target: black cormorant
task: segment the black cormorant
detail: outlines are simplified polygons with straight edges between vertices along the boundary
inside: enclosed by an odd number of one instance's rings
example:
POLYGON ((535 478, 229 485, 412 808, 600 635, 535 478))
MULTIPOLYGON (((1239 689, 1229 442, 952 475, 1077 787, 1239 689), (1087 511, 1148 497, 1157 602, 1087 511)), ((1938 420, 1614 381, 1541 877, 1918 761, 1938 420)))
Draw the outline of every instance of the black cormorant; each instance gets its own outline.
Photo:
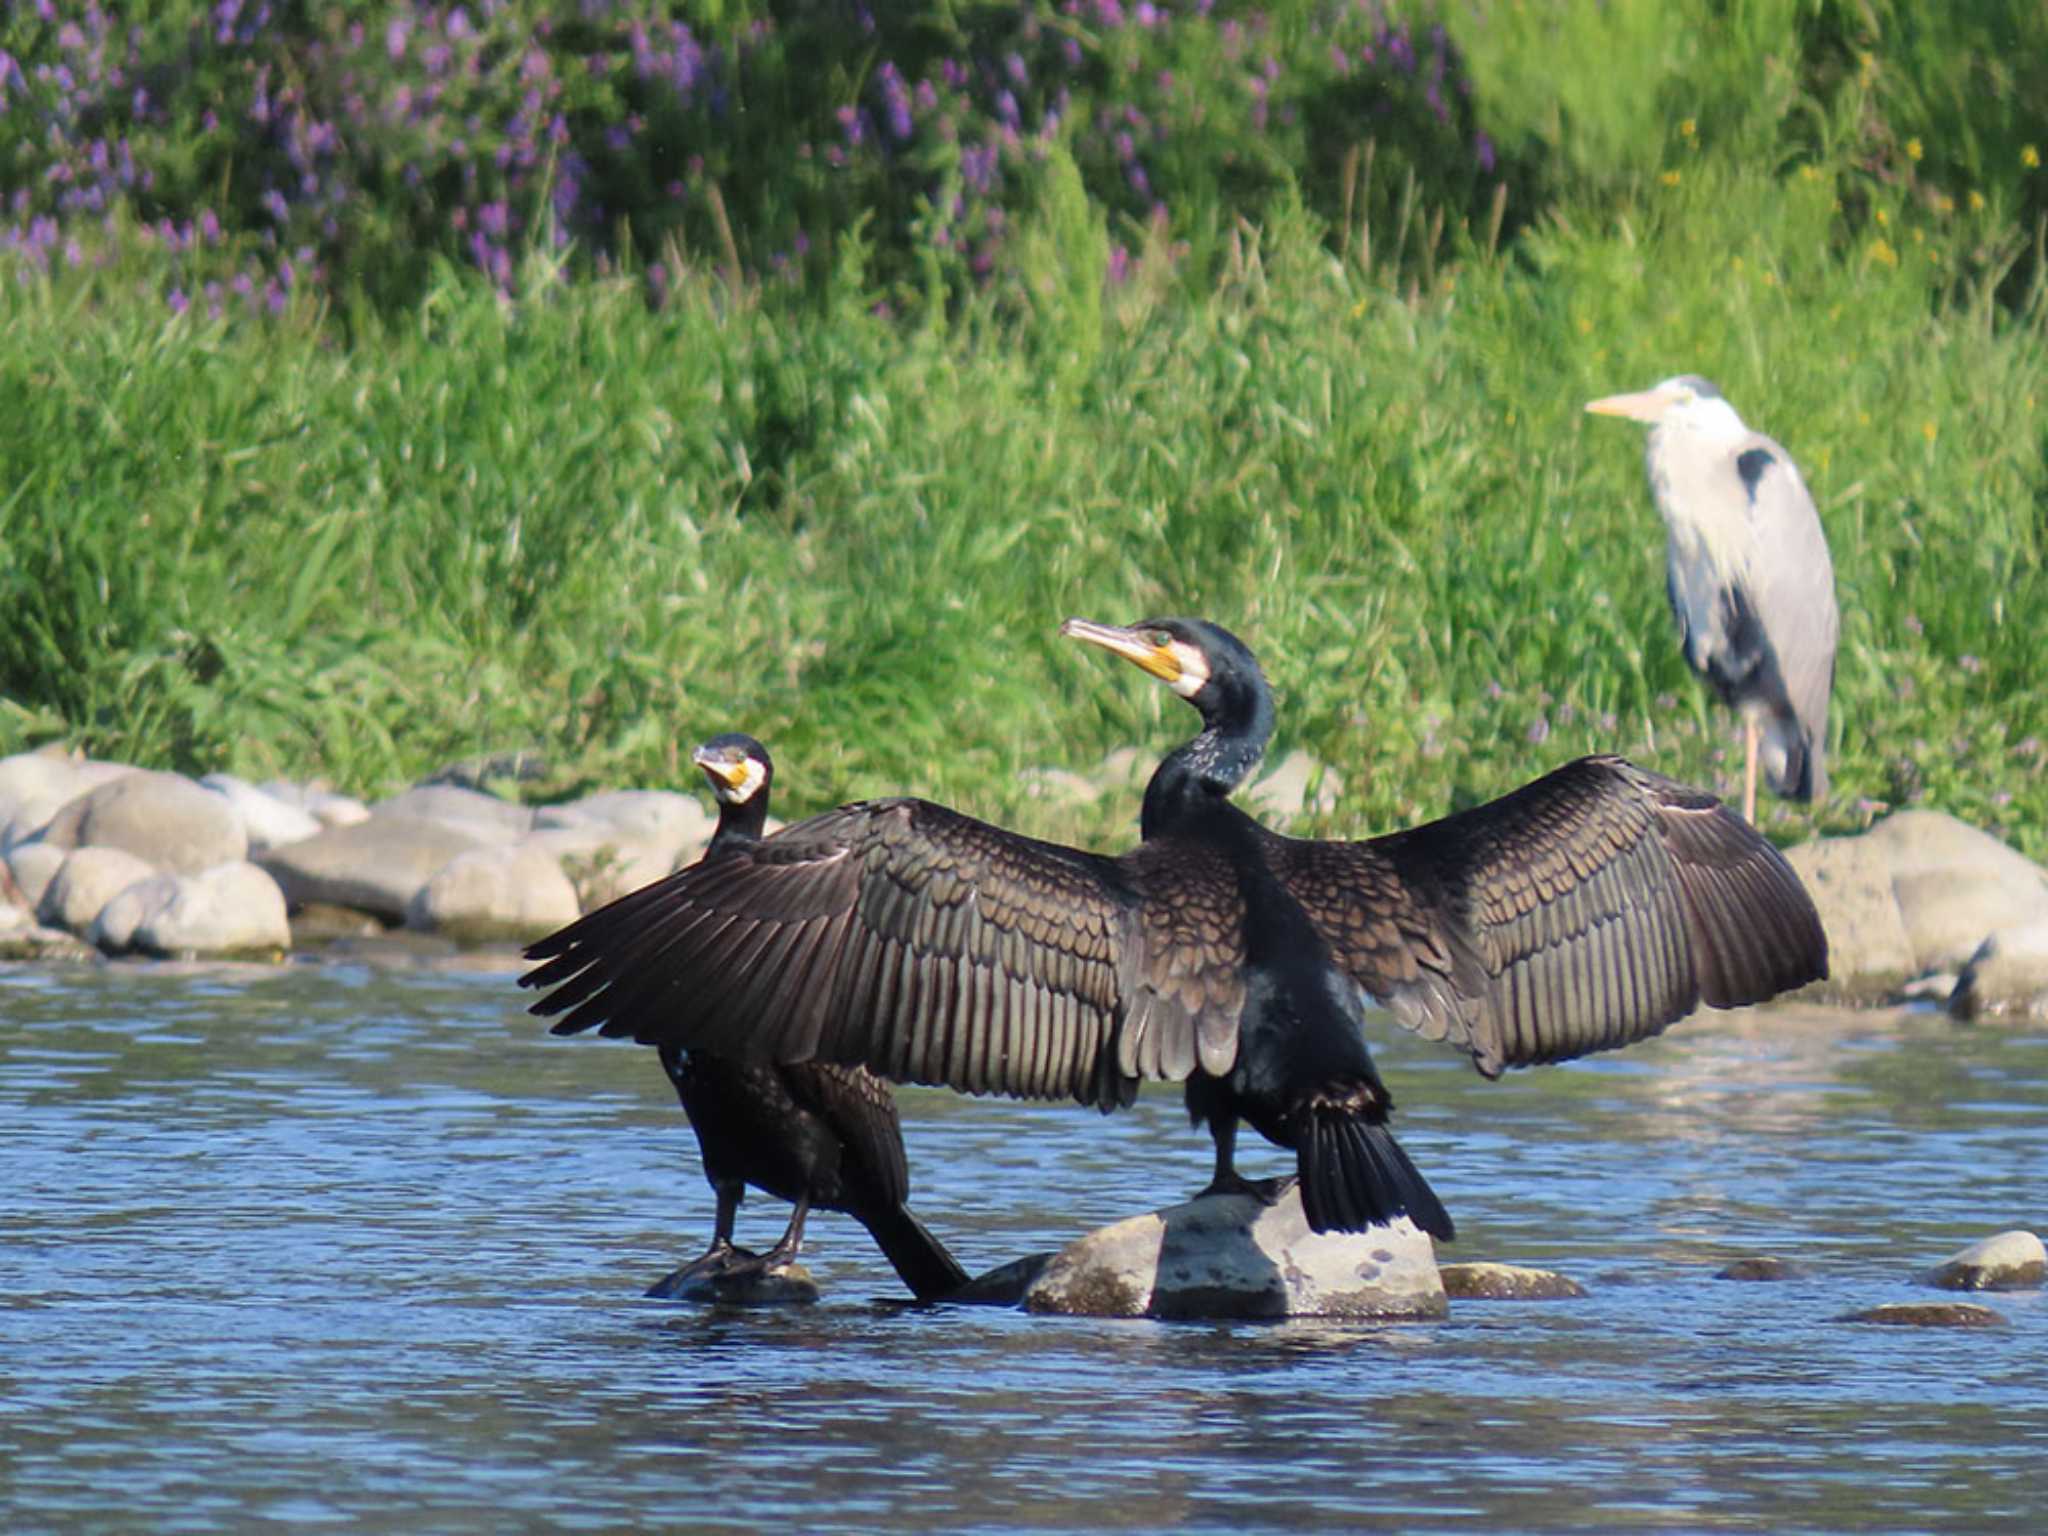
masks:
POLYGON ((1270 692, 1247 647, 1213 623, 1163 618, 1123 629, 1071 619, 1061 631, 1130 658, 1201 712, 1203 730, 1163 760, 1146 789, 1140 846, 1114 859, 1022 836, 925 801, 901 798, 845 805, 627 896, 530 947, 525 985, 555 989, 533 1006, 563 1034, 589 1029, 764 1061, 855 1061, 890 1079, 1025 1097, 1072 1097, 1107 1109, 1131 1102, 1139 1079, 1185 1081, 1190 1110, 1216 1135, 1216 1186, 1233 1187, 1232 1148, 1238 1119, 1297 1152, 1305 1211, 1316 1230, 1356 1230, 1401 1214, 1447 1238, 1450 1218, 1385 1129, 1391 1104, 1366 1051, 1358 1021, 1365 996, 1384 1004, 1404 1026, 1467 1050, 1483 1075, 1615 1047, 1652 1035, 1697 1007, 1751 1004, 1826 974, 1826 941, 1811 900, 1777 850, 1714 798, 1612 757, 1583 757, 1497 800, 1416 828, 1363 842, 1300 841, 1268 831, 1228 802, 1261 757, 1273 724, 1270 692))
MULTIPOLYGON (((659 1056, 696 1133, 705 1175, 716 1196, 715 1236, 706 1254, 657 1283, 649 1295, 670 1296, 695 1276, 764 1272, 797 1257, 808 1212, 814 1207, 844 1212, 865 1225, 907 1286, 919 1299, 934 1299, 962 1286, 969 1277, 907 1207, 908 1173, 898 1114, 889 1084, 858 1065, 818 1061, 783 1063, 747 1060, 662 1039, 659 1056), (764 1255, 745 1254, 731 1243, 737 1212, 749 1184, 794 1204, 789 1226, 775 1246, 764 1255)), ((731 732, 698 747, 693 759, 710 781, 719 804, 719 821, 704 861, 732 858, 758 845, 765 822, 774 767, 765 747, 749 736, 731 732)))

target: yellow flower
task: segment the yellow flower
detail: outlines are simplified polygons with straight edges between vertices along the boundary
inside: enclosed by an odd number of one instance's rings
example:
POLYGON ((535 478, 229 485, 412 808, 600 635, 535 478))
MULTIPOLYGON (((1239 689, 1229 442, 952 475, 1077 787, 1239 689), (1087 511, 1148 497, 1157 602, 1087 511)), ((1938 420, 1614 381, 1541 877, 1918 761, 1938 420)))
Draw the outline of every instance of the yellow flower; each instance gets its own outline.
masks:
POLYGON ((1892 246, 1881 237, 1872 241, 1868 249, 1868 260, 1893 267, 1898 265, 1898 256, 1892 246))
POLYGON ((1859 411, 1858 416, 1858 422, 1860 426, 1870 426, 1872 418, 1868 411, 1859 411))
POLYGON ((1775 274, 1767 270, 1761 274, 1761 280, 1766 287, 1776 286, 1776 281, 1775 274))
POLYGON ((1590 334, 1594 328, 1594 321, 1589 317, 1581 317, 1577 325, 1581 334, 1590 334))
POLYGON ((1973 189, 1967 195, 1968 207, 1974 212, 1983 210, 1986 204, 1985 199, 1980 191, 1973 189))
POLYGON ((1916 137, 1911 137, 1906 142, 1905 151, 1910 161, 1919 162, 1923 157, 1923 148, 1921 140, 1916 137))
POLYGON ((1662 184, 1668 187, 1675 187, 1679 185, 1681 180, 1681 174, 1676 168, 1662 173, 1660 177, 1662 184))
POLYGON ((1740 274, 1744 267, 1744 258, 1738 254, 1731 257, 1731 270, 1740 274))
POLYGON ((1955 206, 1954 199, 1946 193, 1936 195, 1934 202, 1936 210, 1943 214, 1953 213, 1955 206))
POLYGON ((1800 172, 1802 179, 1809 181, 1816 181, 1821 179, 1821 172, 1819 168, 1811 164, 1801 165, 1800 172))
POLYGON ((1361 318, 1367 310, 1368 302, 1365 298, 1361 298, 1353 307, 1350 312, 1350 316, 1354 320, 1361 318))
POLYGON ((1922 434, 1929 443, 1934 442, 1939 432, 1935 420, 1929 419, 1922 423, 1922 434))
POLYGON ((2020 156, 2022 167, 2028 169, 2038 168, 2042 162, 2037 146, 2030 144, 2023 147, 2020 156))
POLYGON ((1888 213, 1882 208, 1875 210, 1874 217, 1878 226, 1883 227, 1889 223, 1888 213))
POLYGON ((1679 129, 1681 136, 1689 140, 1695 137, 1697 130, 1696 119, 1688 118, 1680 122, 1679 129))

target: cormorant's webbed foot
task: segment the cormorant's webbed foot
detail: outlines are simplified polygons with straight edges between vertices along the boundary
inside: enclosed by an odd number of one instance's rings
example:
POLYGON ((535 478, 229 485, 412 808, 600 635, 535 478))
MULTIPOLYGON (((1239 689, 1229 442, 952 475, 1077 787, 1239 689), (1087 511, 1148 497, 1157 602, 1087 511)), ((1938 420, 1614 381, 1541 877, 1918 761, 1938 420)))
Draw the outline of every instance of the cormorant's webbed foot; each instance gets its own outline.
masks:
POLYGON ((1262 1179, 1249 1179, 1233 1171, 1219 1175, 1193 1198, 1199 1199, 1215 1195, 1248 1195, 1269 1206, 1277 1203, 1298 1180, 1298 1175, 1291 1174, 1262 1179))
POLYGON ((762 1264, 759 1256, 721 1240, 717 1242, 699 1258, 673 1271, 643 1293, 648 1299, 671 1299, 697 1282, 716 1281, 732 1274, 752 1271, 762 1264))

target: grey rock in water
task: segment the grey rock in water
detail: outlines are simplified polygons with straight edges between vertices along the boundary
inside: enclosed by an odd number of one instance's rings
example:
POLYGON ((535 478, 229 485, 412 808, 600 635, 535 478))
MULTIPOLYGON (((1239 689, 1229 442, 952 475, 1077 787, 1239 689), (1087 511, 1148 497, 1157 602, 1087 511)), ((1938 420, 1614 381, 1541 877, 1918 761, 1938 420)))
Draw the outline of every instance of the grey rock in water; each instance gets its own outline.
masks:
POLYGON ((189 874, 247 857, 248 841, 241 819, 223 799, 181 775, 137 770, 108 781, 65 804, 38 835, 40 840, 63 847, 98 846, 120 848, 142 858, 158 870, 189 874))
POLYGON ((163 872, 123 889, 99 914, 87 936, 108 952, 138 951, 157 956, 218 956, 275 955, 289 947, 290 937, 283 895, 275 880, 255 865, 237 860, 190 876, 163 872))
POLYGON ((364 821, 330 829, 313 838, 262 853, 255 861, 277 881, 291 908, 316 903, 354 908, 402 922, 413 899, 434 873, 458 855, 497 841, 445 823, 397 814, 380 814, 364 821))
POLYGON ((1945 1002, 1949 1014, 1964 1021, 2001 1016, 2048 1017, 2048 921, 2025 926, 2004 928, 1988 936, 1964 966, 1945 1002))
POLYGON ((477 848, 456 855, 433 873, 408 903, 405 918, 408 928, 437 933, 464 943, 533 940, 575 921, 581 911, 577 892, 555 858, 529 842, 510 846, 477 848))
POLYGON ((1894 890, 1919 968, 1954 968, 1968 959, 1988 935, 1998 930, 2048 921, 2048 873, 1988 834, 1949 816, 1933 811, 1905 811, 1887 818, 1865 835, 1887 851, 1894 890))
POLYGON ((1440 1318, 1448 1310, 1431 1240, 1406 1219, 1362 1233, 1312 1233, 1302 1211, 1298 1188, 1291 1187, 1271 1206, 1250 1195, 1212 1195, 1114 1224, 1078 1239, 1056 1254, 1023 1295, 1027 1311, 1073 1315, 1172 1318, 1267 1318, 1309 1316, 1373 1319, 1440 1318))
POLYGON ((821 1289, 807 1268, 799 1262, 789 1262, 770 1269, 714 1270, 693 1274, 677 1271, 657 1282, 645 1294, 650 1298, 744 1306, 808 1305, 820 1300, 821 1289))
POLYGON ((1779 1282, 1807 1278, 1810 1272, 1803 1266, 1777 1256, 1755 1256, 1734 1261, 1716 1273, 1715 1278, 1738 1281, 1759 1282, 1779 1282))
POLYGON ((2037 1290, 2048 1280, 2048 1250, 2039 1236, 2027 1230, 2009 1230, 1976 1242, 1920 1275, 1921 1284, 1948 1290, 1981 1291, 2037 1290))
POLYGON ((1838 985, 1860 983, 1868 988, 1889 989, 1913 974, 1916 968, 1913 946, 1893 891, 1887 851, 1864 836, 1817 839, 1786 850, 1785 856, 1817 906, 1828 939, 1831 980, 1838 985))
POLYGON ((87 846, 69 850, 42 893, 37 912, 41 922, 85 936, 103 909, 125 889, 154 877, 158 872, 149 862, 119 847, 87 846))
POLYGON ((480 843, 508 844, 519 840, 534 828, 534 809, 476 790, 450 785, 418 785, 372 807, 372 820, 395 818, 435 822, 470 833, 480 843))
POLYGON ((1556 1271, 1488 1262, 1468 1262, 1439 1266, 1445 1294, 1453 1300, 1489 1300, 1532 1301, 1584 1298, 1588 1292, 1576 1281, 1556 1271))
POLYGON ((1991 1308, 1972 1303, 1948 1302, 1944 1303, 1899 1303, 1876 1306, 1843 1314, 1838 1321, 1901 1326, 1975 1328, 2008 1326, 2008 1318, 1991 1308))
POLYGON ((308 810, 227 773, 209 773, 198 780, 202 787, 226 800, 243 822, 251 854, 303 840, 324 830, 324 824, 308 810))
POLYGON ((696 796, 672 791, 639 789, 598 792, 573 801, 538 808, 534 816, 534 829, 605 828, 633 841, 657 845, 666 844, 678 849, 691 842, 707 840, 717 821, 696 796))
POLYGON ((2048 872, 1986 833, 1937 811, 1911 810, 1893 814, 1859 837, 1820 840, 1788 850, 1786 856, 1816 902, 1829 938, 1832 984, 1853 992, 1931 972, 1955 970, 1977 953, 1994 933, 2048 924, 2048 872))
POLYGON ((0 923, 0 960, 19 961, 35 961, 104 962, 99 950, 64 930, 32 923, 22 927, 9 927, 0 923))
POLYGON ((21 844, 6 855, 6 866, 22 896, 22 904, 32 911, 36 909, 55 874, 70 855, 70 851, 40 842, 31 841, 21 844))

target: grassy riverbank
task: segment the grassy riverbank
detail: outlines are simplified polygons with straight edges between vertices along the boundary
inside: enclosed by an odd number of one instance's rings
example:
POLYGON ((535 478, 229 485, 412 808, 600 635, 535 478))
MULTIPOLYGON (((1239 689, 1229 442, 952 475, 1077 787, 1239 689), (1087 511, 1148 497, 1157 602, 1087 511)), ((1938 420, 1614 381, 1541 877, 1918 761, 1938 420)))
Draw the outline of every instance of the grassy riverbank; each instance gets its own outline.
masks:
MULTIPOLYGON (((1852 142, 1788 163, 1735 109, 1667 119, 1671 92, 1554 130, 1580 185, 1508 247, 1449 243, 1427 286, 1328 248, 1309 216, 1275 215, 1202 282, 1141 247, 1129 279, 1104 286, 1114 246, 1136 237, 1075 205, 1046 219, 1028 304, 991 299, 917 326, 875 315, 857 269, 802 306, 689 276, 657 310, 631 280, 573 282, 512 306, 473 272, 443 269, 416 310, 342 325, 301 296, 282 316, 172 314, 114 274, 65 274, 0 292, 0 752, 55 738, 154 765, 326 776, 373 793, 471 753, 539 747, 557 783, 684 783, 678 754, 702 735, 744 726, 776 747, 792 813, 855 794, 908 789, 1068 835, 1118 836, 1135 806, 1078 825, 1023 803, 1011 775, 1029 764, 1087 768, 1116 744, 1167 745, 1187 722, 1156 688, 1053 638, 1062 615, 1207 614, 1249 639, 1281 692, 1281 747, 1304 746, 1345 775, 1336 829, 1381 828, 1497 792, 1580 751, 1611 749, 1724 790, 1740 776, 1731 727, 1678 660, 1636 429, 1581 415, 1586 398, 1697 369, 1799 457, 1830 533, 1843 612, 1830 830, 1915 794, 2048 853, 2046 350, 2039 297, 1990 293, 2019 239, 2004 207, 1859 174, 1852 142)), ((1509 39, 1472 57, 1506 91, 1539 89, 1508 78, 1509 39)), ((1774 805, 1772 830, 1794 837, 1810 818, 1774 805)))

